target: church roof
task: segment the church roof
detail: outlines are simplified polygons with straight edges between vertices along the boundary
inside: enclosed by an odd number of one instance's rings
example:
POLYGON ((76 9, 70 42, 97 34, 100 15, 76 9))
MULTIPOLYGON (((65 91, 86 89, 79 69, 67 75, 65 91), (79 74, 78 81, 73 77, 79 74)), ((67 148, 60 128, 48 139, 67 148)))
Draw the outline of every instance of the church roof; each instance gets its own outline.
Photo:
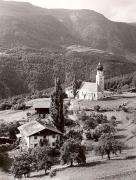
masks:
POLYGON ((81 87, 80 90, 83 90, 87 92, 95 92, 100 91, 100 90, 96 83, 87 82, 83 82, 81 87))

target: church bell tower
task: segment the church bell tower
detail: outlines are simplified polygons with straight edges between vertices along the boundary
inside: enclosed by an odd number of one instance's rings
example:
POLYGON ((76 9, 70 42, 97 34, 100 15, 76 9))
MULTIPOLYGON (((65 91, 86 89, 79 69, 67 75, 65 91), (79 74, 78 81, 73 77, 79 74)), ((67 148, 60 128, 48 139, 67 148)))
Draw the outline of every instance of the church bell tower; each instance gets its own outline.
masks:
POLYGON ((100 62, 97 67, 97 72, 96 79, 96 83, 102 92, 103 90, 104 92, 104 79, 103 70, 103 66, 100 62))

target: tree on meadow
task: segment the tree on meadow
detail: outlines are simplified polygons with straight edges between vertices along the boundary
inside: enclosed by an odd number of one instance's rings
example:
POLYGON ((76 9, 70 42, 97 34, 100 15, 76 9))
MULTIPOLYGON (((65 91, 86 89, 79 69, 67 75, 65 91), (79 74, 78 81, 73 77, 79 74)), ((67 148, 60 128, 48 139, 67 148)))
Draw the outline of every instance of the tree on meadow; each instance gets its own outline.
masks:
POLYGON ((66 140, 63 144, 61 148, 61 160, 62 160, 64 164, 69 164, 70 162, 70 166, 73 166, 73 163, 76 162, 79 164, 81 163, 85 163, 86 162, 85 151, 84 147, 81 144, 81 142, 75 139, 71 138, 70 138, 66 140))
POLYGON ((124 145, 123 143, 118 141, 119 140, 116 140, 114 135, 110 134, 103 134, 99 139, 97 146, 95 147, 95 151, 96 153, 101 155, 103 158, 103 155, 107 155, 107 156, 110 161, 111 155, 112 154, 116 154, 119 150, 120 154, 122 149, 123 149, 124 145))
POLYGON ((19 155, 14 157, 12 165, 12 172, 14 175, 14 177, 22 177, 23 174, 25 177, 29 177, 30 175, 30 164, 32 163, 32 159, 30 154, 27 152, 21 152, 19 155))
POLYGON ((102 135, 107 134, 112 135, 110 134, 114 135, 116 131, 115 127, 110 123, 103 123, 105 124, 100 124, 95 128, 94 133, 94 139, 97 141, 102 135))
POLYGON ((30 153, 33 160, 32 165, 33 169, 37 171, 42 170, 44 170, 46 175, 47 170, 51 169, 51 167, 53 163, 53 158, 51 154, 52 149, 48 146, 39 146, 35 147, 34 149, 32 149, 30 153))

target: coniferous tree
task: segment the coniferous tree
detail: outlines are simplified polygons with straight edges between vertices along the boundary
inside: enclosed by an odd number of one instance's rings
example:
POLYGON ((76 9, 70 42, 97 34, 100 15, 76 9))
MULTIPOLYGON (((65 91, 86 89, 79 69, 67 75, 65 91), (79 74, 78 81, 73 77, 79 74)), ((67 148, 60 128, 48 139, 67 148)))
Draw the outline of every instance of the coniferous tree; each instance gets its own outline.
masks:
POLYGON ((73 87, 73 91, 74 99, 76 97, 77 93, 78 85, 76 77, 76 75, 74 75, 73 85, 72 89, 73 87))
POLYGON ((58 77, 55 82, 55 90, 53 94, 51 96, 51 101, 50 114, 53 120, 53 123, 56 128, 62 132, 64 132, 64 123, 63 108, 63 96, 64 98, 63 91, 61 85, 60 79, 58 77))

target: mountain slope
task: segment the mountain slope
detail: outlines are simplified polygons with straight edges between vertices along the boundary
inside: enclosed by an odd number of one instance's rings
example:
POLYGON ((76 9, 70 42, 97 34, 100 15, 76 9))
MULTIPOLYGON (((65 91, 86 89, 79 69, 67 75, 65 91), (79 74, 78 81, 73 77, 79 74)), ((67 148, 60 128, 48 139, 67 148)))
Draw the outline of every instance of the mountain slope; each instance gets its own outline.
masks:
POLYGON ((73 44, 77 44, 89 46, 93 48, 99 49, 124 55, 129 55, 131 58, 131 53, 133 53, 133 60, 135 60, 134 56, 136 52, 136 27, 130 24, 111 21, 102 15, 94 11, 90 10, 76 10, 54 9, 46 9, 34 6, 28 3, 8 2, 0 1, 0 20, 1 24, 0 33, 0 42, 1 46, 5 46, 9 48, 13 47, 22 46, 27 46, 39 48, 48 47, 68 46, 73 44))
POLYGON ((72 34, 74 35, 78 34, 79 38, 83 40, 85 44, 94 48, 105 50, 112 52, 125 54, 127 51, 134 52, 136 53, 136 27, 128 24, 126 23, 114 22, 109 20, 102 15, 94 11, 88 10, 64 10, 58 9, 60 10, 50 10, 50 14, 57 18, 69 29, 72 29, 72 34))
POLYGON ((1 46, 5 46, 9 48, 13 47, 22 46, 27 46, 39 48, 45 47, 52 47, 65 44, 69 44, 72 42, 76 42, 72 36, 67 28, 55 18, 47 13, 44 9, 33 6, 32 5, 28 3, 6 2, 0 1, 0 20, 1 24, 0 33, 0 42, 1 46))

